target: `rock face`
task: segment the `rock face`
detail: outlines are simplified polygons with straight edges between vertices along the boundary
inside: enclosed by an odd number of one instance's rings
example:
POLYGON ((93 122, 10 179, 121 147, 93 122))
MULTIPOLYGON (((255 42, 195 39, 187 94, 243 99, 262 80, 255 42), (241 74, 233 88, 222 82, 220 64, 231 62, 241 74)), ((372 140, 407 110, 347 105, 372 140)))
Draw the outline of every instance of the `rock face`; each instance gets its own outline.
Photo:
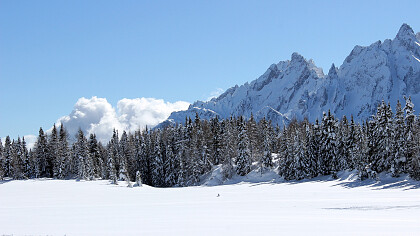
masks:
POLYGON ((266 117, 272 120, 273 124, 286 125, 291 119, 296 118, 300 120, 306 117, 312 122, 321 116, 323 111, 331 110, 337 117, 353 115, 356 121, 363 120, 374 114, 379 103, 383 100, 391 102, 393 109, 398 99, 404 105, 404 96, 411 96, 415 105, 420 104, 420 33, 415 34, 409 25, 403 24, 393 40, 378 41, 367 47, 356 46, 338 69, 333 63, 327 75, 324 75, 323 70, 315 65, 312 60, 307 60, 297 53, 293 53, 290 60, 284 61, 271 65, 264 74, 252 82, 230 88, 218 97, 206 102, 198 101, 193 104, 185 111, 174 112, 162 125, 170 123, 183 123, 186 116, 195 117, 196 112, 201 118, 208 119, 217 116, 224 118, 232 116, 239 116, 250 117, 252 112, 257 120, 266 117))

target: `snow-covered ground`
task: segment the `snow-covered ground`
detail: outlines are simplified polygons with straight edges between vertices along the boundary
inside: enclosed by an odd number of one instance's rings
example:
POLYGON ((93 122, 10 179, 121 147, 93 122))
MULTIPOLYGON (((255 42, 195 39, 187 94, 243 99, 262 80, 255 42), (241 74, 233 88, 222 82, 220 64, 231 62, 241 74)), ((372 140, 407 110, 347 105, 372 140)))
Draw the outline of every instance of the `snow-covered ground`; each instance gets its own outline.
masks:
POLYGON ((420 183, 405 178, 391 179, 383 175, 380 182, 354 180, 353 173, 341 173, 340 179, 332 180, 326 177, 302 181, 283 183, 271 173, 259 177, 256 171, 244 178, 235 177, 228 185, 208 186, 216 183, 214 178, 206 182, 207 186, 179 188, 154 188, 147 186, 128 189, 123 181, 118 186, 110 185, 108 181, 44 180, 8 181, 0 182, 0 235, 231 235, 328 235, 420 235, 420 183))

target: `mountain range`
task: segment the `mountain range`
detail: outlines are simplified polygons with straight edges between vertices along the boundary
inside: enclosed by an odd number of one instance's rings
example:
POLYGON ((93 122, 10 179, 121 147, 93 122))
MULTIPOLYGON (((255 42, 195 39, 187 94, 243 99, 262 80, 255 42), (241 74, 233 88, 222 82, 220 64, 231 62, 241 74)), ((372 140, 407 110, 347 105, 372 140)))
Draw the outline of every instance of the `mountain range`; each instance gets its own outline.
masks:
POLYGON ((242 116, 249 118, 252 114, 258 120, 265 117, 271 120, 274 125, 285 125, 293 118, 300 120, 306 117, 311 121, 321 117, 323 112, 329 110, 338 117, 353 115, 356 121, 361 121, 375 114, 378 104, 383 100, 392 104, 394 108, 398 99, 404 106, 404 96, 411 96, 414 105, 420 104, 420 33, 415 34, 412 28, 408 24, 403 24, 394 39, 387 39, 383 42, 378 41, 368 46, 355 46, 341 66, 336 67, 333 63, 326 76, 321 68, 317 67, 313 60, 308 60, 298 53, 293 53, 290 60, 282 61, 276 64, 272 64, 260 77, 253 81, 240 86, 236 85, 228 89, 221 95, 208 101, 197 101, 190 105, 188 109, 183 111, 173 112, 167 120, 162 123, 157 127, 165 126, 172 123, 183 123, 187 116, 194 118, 196 113, 203 119, 209 119, 216 116, 227 118, 231 116, 242 116))

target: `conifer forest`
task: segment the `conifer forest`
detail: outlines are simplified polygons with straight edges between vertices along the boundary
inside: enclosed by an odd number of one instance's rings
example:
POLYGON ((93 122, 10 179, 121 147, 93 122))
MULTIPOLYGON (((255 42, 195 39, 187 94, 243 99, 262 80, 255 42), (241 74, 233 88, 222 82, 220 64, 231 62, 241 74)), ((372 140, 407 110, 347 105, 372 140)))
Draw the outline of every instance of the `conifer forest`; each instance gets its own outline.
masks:
POLYGON ((405 174, 416 180, 420 180, 420 119, 414 115, 414 106, 408 97, 404 107, 398 102, 394 110, 383 101, 377 108, 377 112, 372 118, 361 123, 355 123, 352 117, 343 117, 339 120, 329 111, 323 114, 322 119, 313 122, 292 120, 286 127, 272 127, 270 120, 262 119, 257 122, 252 116, 247 121, 242 117, 233 117, 225 119, 214 118, 208 121, 196 116, 194 120, 186 118, 185 123, 158 129, 147 129, 131 133, 114 131, 112 138, 106 145, 97 141, 94 133, 86 137, 81 129, 72 142, 63 125, 59 127, 54 126, 48 135, 40 128, 37 141, 32 149, 28 150, 24 139, 11 140, 8 136, 0 146, 0 178, 24 179, 33 178, 79 179, 84 180, 107 179, 116 184, 120 181, 132 181, 158 187, 185 186, 197 185, 203 175, 210 173, 215 166, 221 165, 224 178, 228 179, 236 174, 242 176, 247 175, 253 167, 262 172, 268 169, 274 169, 286 180, 310 179, 322 175, 330 175, 336 178, 337 172, 345 170, 356 170, 360 179, 375 178, 380 172, 389 172, 395 177, 405 174))

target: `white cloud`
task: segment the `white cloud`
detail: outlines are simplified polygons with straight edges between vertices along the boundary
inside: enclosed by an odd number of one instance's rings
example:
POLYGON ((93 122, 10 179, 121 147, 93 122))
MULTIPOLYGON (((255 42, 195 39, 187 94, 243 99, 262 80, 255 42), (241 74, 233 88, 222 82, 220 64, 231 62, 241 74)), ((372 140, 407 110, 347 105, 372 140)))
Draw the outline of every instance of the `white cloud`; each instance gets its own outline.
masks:
POLYGON ((166 102, 161 99, 149 98, 123 99, 118 102, 117 107, 117 112, 105 98, 101 98, 93 97, 89 99, 82 97, 76 103, 71 113, 67 116, 61 117, 57 122, 57 124, 63 123, 69 134, 74 135, 80 127, 86 134, 91 133, 95 133, 100 141, 106 143, 111 137, 114 128, 120 131, 124 130, 132 132, 139 129, 142 129, 146 126, 152 127, 167 119, 172 112, 187 109, 190 103, 179 101, 174 103, 166 102))
POLYGON ((172 112, 176 111, 188 109, 189 103, 181 101, 175 102, 176 103, 165 102, 161 99, 147 98, 137 98, 135 99, 123 99, 119 101, 117 105, 119 117, 120 122, 126 126, 123 127, 127 130, 133 131, 138 129, 142 129, 146 126, 154 126, 167 119, 172 112))

